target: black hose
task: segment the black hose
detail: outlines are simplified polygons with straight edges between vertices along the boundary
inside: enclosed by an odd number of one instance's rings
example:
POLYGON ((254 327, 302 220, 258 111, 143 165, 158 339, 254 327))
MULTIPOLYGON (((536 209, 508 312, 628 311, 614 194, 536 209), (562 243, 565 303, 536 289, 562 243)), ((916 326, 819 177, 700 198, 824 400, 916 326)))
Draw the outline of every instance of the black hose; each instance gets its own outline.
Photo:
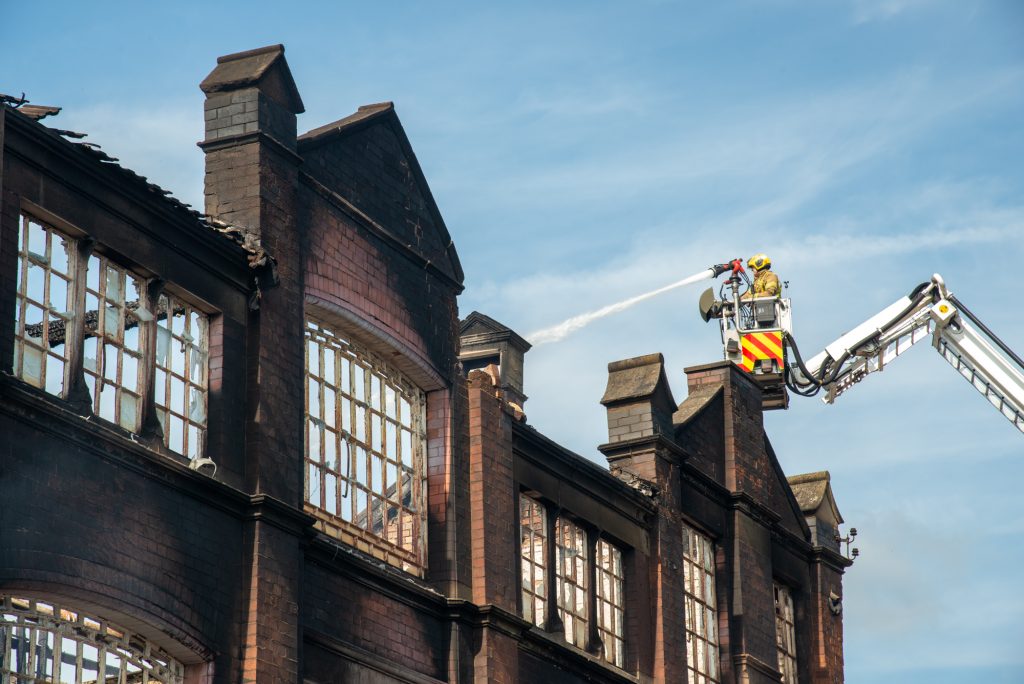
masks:
POLYGON ((908 296, 912 300, 916 298, 921 292, 932 284, 930 281, 919 284, 919 285, 914 288, 908 296))
POLYGON ((812 397, 820 391, 821 384, 815 380, 804 364, 803 360, 795 341, 791 335, 786 334, 785 338, 785 342, 789 344, 793 356, 798 367, 808 381, 802 383, 796 380, 792 372, 792 365, 787 364, 786 371, 784 376, 786 386, 793 392, 799 395, 807 397, 812 397))
POLYGON ((785 337, 785 340, 789 345, 793 353, 797 366, 803 374, 808 380, 808 382, 798 383, 802 385, 812 385, 821 386, 819 384, 806 367, 802 358, 795 340, 788 332, 785 337))
POLYGON ((976 326, 983 332, 1006 354, 1020 367, 1024 368, 1024 361, 1015 353, 983 323, 966 307, 955 296, 951 295, 948 298, 950 302, 976 326))
MULTIPOLYGON (((923 292, 932 285, 931 281, 920 284, 912 290, 908 298, 911 300, 910 304, 901 311, 893 320, 899 321, 918 306, 923 292)), ((833 370, 827 381, 824 377, 824 372, 818 380, 824 385, 829 385, 837 379, 846 361, 850 356, 850 352, 846 350, 840 358, 836 360, 832 366, 833 370)), ((856 350, 878 335, 887 332, 892 326, 890 325, 882 330, 874 332, 863 338, 855 344, 851 346, 851 349, 856 350)))
MULTIPOLYGON (((804 364, 795 341, 792 336, 787 334, 786 339, 789 343, 793 351, 799 368, 808 382, 799 383, 787 369, 786 378, 786 384, 792 391, 803 396, 813 396, 823 387, 830 385, 836 381, 851 353, 847 350, 837 359, 830 362, 826 360, 815 377, 810 373, 804 364)), ((916 308, 923 292, 933 284, 929 281, 920 284, 913 289, 908 297, 912 302, 894 319, 899 320, 916 308)), ((858 341, 852 348, 856 350, 880 333, 876 331, 858 341)), ((880 331, 884 333, 890 328, 880 331)))

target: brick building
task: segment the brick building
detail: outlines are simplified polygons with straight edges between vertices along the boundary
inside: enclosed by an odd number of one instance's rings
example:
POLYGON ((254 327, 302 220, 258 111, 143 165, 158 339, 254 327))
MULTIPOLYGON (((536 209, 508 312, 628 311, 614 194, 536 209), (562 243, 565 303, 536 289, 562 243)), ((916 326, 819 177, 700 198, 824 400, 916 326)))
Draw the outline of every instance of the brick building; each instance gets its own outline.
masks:
POLYGON ((849 564, 835 540, 841 520, 825 472, 786 480, 763 429, 761 392, 746 375, 724 362, 686 369, 687 397, 676 403, 659 354, 610 363, 604 403, 608 412, 607 469, 567 450, 533 429, 523 414, 526 339, 476 311, 460 322, 457 305, 464 278, 452 240, 391 103, 367 106, 336 122, 297 136, 296 117, 304 108, 280 45, 222 57, 205 81, 205 215, 197 213, 93 148, 40 121, 53 109, 5 103, 0 121, 0 533, 0 672, 4 681, 208 682, 842 682, 842 573, 849 564))

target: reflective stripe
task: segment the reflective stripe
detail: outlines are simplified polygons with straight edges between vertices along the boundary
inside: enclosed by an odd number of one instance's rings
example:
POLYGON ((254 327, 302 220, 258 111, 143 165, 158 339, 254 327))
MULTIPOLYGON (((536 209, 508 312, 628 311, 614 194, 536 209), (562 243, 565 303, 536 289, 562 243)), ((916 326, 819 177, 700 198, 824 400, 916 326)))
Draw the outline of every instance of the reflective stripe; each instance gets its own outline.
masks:
POLYGON ((741 340, 741 347, 743 358, 742 366, 748 371, 752 371, 757 361, 766 359, 777 361, 781 370, 784 366, 782 343, 782 336, 780 332, 753 332, 742 335, 741 340))

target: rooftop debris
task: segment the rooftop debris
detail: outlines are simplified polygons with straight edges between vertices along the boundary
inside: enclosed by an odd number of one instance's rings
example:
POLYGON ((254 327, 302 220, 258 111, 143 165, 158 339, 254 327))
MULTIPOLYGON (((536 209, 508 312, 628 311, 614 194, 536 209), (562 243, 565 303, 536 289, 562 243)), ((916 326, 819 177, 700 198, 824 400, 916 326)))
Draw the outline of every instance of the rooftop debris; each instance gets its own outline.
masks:
MULTIPOLYGON (((204 229, 211 230, 225 237, 246 251, 249 268, 254 270, 269 266, 271 273, 271 282, 276 282, 276 260, 264 250, 260 244, 258 234, 243 227, 234 226, 218 219, 195 210, 191 205, 175 198, 170 191, 166 190, 131 170, 118 164, 119 159, 109 156, 96 143, 66 141, 122 175, 124 180, 156 196, 170 205, 172 209, 204 229)), ((62 108, 42 105, 30 105, 24 94, 13 96, 0 93, 0 105, 5 105, 36 121, 45 117, 58 114, 62 108)), ((50 131, 64 138, 81 139, 87 137, 85 133, 47 127, 50 131)))

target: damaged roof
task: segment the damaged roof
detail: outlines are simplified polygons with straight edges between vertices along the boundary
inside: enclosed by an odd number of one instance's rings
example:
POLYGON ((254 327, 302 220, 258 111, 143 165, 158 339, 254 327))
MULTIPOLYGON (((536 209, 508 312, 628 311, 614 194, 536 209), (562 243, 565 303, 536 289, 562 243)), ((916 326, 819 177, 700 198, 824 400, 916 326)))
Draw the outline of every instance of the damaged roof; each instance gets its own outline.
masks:
POLYGON ((5 108, 36 122, 44 130, 120 176, 120 180, 130 187, 156 197, 172 211, 203 229, 219 234, 245 251, 250 267, 255 268, 273 259, 263 249, 255 235, 244 228, 231 225, 198 211, 174 197, 171 193, 132 170, 120 165, 118 159, 107 154, 95 143, 73 141, 68 138, 78 139, 85 138, 86 134, 54 128, 39 123, 39 119, 59 113, 62 108, 42 105, 29 105, 27 100, 0 94, 0 101, 5 108))

